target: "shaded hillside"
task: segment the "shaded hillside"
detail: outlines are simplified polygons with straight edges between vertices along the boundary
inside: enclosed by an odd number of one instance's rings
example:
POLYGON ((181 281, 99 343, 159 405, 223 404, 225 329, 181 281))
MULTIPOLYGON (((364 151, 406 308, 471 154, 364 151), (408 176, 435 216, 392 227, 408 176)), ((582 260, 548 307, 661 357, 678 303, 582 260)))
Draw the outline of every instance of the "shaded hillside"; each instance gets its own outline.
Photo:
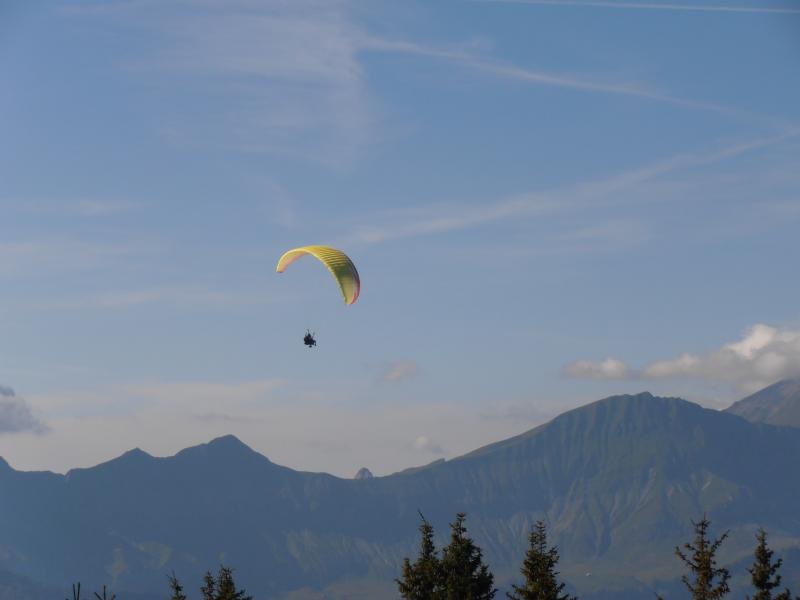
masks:
POLYGON ((740 416, 752 422, 800 427, 800 378, 781 381, 755 393, 737 402, 725 411, 740 416))
POLYGON ((580 592, 605 591, 619 598, 652 597, 653 582, 675 579, 679 571, 671 549, 690 537, 690 520, 707 511, 716 527, 733 529, 722 559, 743 560, 752 551, 755 527, 766 526, 776 547, 800 548, 800 517, 796 510, 800 481, 795 462, 800 454, 800 430, 757 424, 675 398, 658 398, 646 393, 608 398, 564 414, 531 431, 461 457, 385 477, 347 480, 324 474, 299 472, 276 465, 230 435, 161 459, 136 450, 94 468, 70 471, 67 475, 17 472, 0 464, 0 567, 51 585, 64 585, 78 577, 91 584, 114 583, 115 589, 164 592, 165 573, 174 570, 186 581, 198 581, 202 570, 223 561, 236 567, 240 582, 260 600, 279 598, 298 588, 372 589, 396 576, 402 557, 415 551, 419 508, 443 536, 456 510, 469 513, 468 525, 502 584, 516 574, 533 520, 545 517, 562 552, 562 573, 580 592))

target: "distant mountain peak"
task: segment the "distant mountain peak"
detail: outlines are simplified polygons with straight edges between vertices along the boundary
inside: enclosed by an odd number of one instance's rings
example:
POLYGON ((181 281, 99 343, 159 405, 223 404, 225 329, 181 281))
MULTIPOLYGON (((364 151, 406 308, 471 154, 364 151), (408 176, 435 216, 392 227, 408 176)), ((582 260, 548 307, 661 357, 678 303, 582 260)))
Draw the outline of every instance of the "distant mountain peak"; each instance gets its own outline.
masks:
POLYGON ((126 458, 130 459, 147 458, 154 458, 150 454, 138 447, 136 447, 122 454, 119 458, 121 459, 126 458))
POLYGON ((668 409, 703 410, 700 406, 681 398, 675 397, 656 396, 647 391, 634 394, 625 394, 610 396, 586 405, 575 408, 555 417, 554 421, 569 419, 579 416, 585 417, 602 414, 610 415, 638 414, 656 414, 668 409))
POLYGON ((792 378, 779 381, 736 402, 725 411, 742 417, 752 422, 787 426, 800 427, 800 378, 792 378))
POLYGON ((259 457, 257 458, 268 461, 268 459, 251 448, 234 435, 229 434, 212 439, 207 443, 201 444, 187 448, 178 452, 176 456, 201 455, 224 459, 233 459, 259 457))
POLYGON ((227 434, 210 440, 207 445, 211 448, 237 448, 251 450, 253 450, 233 434, 227 434))
POLYGON ((255 455, 262 456, 238 438, 230 433, 213 439, 206 444, 209 451, 214 454, 218 454, 234 456, 249 455, 255 455))
POLYGON ((518 435, 477 449, 453 460, 477 457, 501 449, 527 443, 537 436, 558 430, 570 431, 570 435, 582 440, 603 430, 617 436, 625 432, 665 430, 692 422, 707 409, 681 398, 655 396, 646 390, 635 394, 625 394, 610 396, 569 410, 544 423, 518 435))
POLYGON ((363 467, 355 474, 354 479, 358 480, 365 479, 370 479, 374 477, 371 471, 367 467, 363 467))

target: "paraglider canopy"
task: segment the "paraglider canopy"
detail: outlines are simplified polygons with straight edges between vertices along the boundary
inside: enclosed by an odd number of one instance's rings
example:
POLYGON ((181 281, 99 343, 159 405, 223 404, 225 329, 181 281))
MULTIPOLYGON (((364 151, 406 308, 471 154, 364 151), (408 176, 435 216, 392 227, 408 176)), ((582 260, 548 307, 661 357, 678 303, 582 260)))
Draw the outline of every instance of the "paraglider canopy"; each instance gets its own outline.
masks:
POLYGON ((314 333, 309 330, 307 330, 306 334, 303 339, 305 345, 310 348, 316 346, 317 343, 314 337, 314 333))
POLYGON ((280 257, 276 269, 277 273, 282 273, 291 264, 305 255, 310 255, 322 262, 332 275, 338 284, 346 305, 353 304, 358 298, 360 291, 360 279, 355 266, 348 256, 339 250, 328 246, 312 245, 296 248, 288 251, 280 257))

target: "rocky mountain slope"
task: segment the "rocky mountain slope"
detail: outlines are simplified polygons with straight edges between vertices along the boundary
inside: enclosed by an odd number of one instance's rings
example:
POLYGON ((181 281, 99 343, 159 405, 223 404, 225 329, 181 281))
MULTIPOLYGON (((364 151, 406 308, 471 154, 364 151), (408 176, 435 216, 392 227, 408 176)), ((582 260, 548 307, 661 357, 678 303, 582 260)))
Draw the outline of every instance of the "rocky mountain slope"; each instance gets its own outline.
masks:
POLYGON ((726 412, 740 416, 752 422, 787 426, 800 427, 800 379, 791 379, 778 382, 739 401, 728 408, 726 412))
POLYGON ((775 547, 800 556, 800 470, 800 429, 753 423, 734 414, 706 409, 686 401, 643 394, 608 398, 566 413, 533 430, 458 458, 384 477, 343 480, 326 474, 299 472, 274 464, 230 435, 162 459, 135 449, 110 462, 62 475, 17 471, 0 462, 0 569, 45 585, 65 588, 77 578, 90 585, 111 584, 115 590, 159 597, 165 592, 165 574, 174 571, 189 584, 199 583, 201 572, 222 562, 235 566, 239 580, 257 598, 357 598, 394 598, 392 583, 403 557, 416 552, 419 508, 445 540, 448 523, 457 511, 468 512, 468 525, 502 586, 516 576, 532 522, 544 517, 562 553, 561 571, 583 598, 652 598, 652 590, 671 590, 680 571, 672 549, 691 537, 691 521, 707 512, 716 531, 732 530, 722 558, 730 564, 749 560, 756 527, 765 526, 775 547))

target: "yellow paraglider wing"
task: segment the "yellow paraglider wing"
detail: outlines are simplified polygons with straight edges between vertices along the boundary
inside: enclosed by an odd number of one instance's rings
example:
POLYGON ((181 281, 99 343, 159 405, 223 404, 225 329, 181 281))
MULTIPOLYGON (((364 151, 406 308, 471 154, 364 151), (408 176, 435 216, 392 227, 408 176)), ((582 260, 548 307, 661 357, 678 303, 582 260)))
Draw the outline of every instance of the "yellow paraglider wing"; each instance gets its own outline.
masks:
POLYGON ((332 247, 317 245, 312 245, 296 248, 288 251, 280 257, 276 269, 277 273, 282 273, 291 264, 303 256, 308 254, 316 258, 325 265, 339 285, 345 304, 350 305, 356 301, 360 292, 360 279, 354 264, 346 254, 332 247))

